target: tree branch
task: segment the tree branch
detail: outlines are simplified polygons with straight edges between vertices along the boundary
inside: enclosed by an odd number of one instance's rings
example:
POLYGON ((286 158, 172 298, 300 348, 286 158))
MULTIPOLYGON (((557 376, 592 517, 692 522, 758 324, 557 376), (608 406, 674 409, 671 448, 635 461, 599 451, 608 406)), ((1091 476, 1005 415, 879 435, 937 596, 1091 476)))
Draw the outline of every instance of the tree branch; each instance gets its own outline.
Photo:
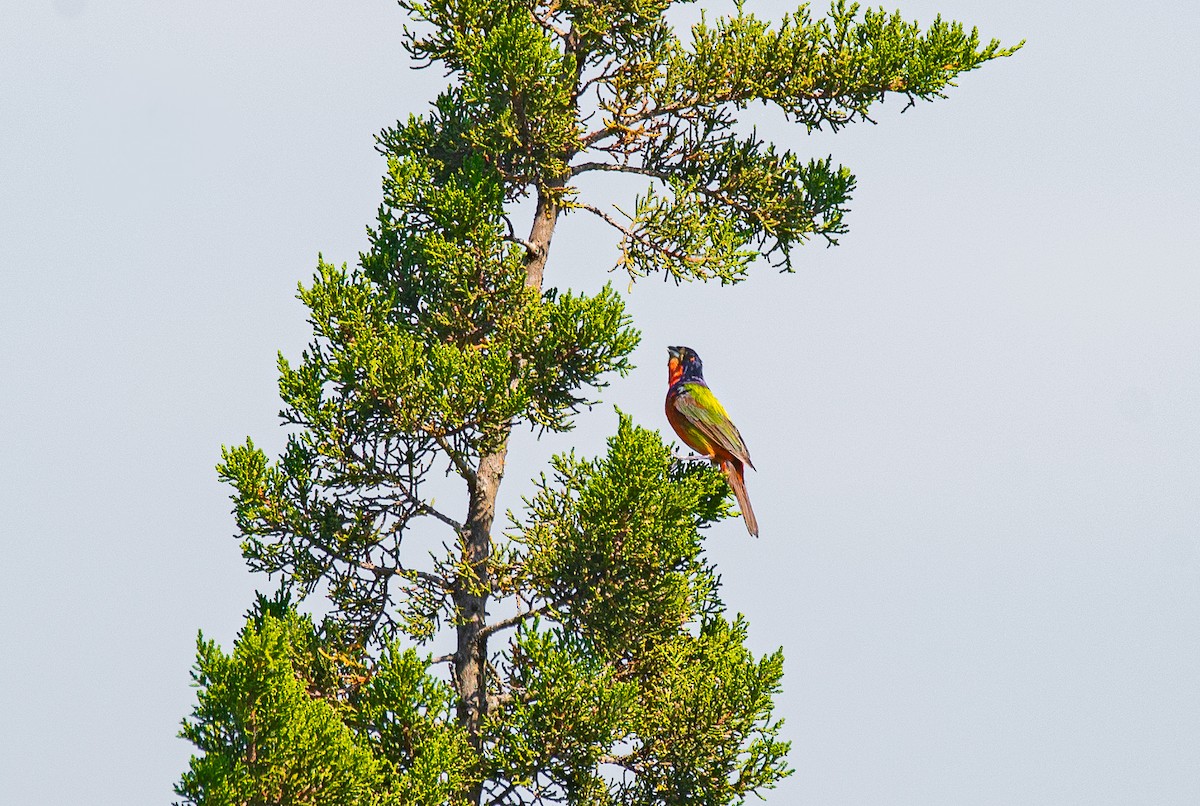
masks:
POLYGON ((679 251, 655 242, 643 235, 621 224, 607 213, 589 204, 578 202, 573 202, 572 207, 585 210, 592 213, 600 218, 623 234, 627 239, 635 241, 673 260, 694 264, 706 262, 704 258, 679 251))
POLYGON ((514 627, 531 618, 549 613, 567 603, 573 597, 565 596, 534 609, 519 613, 506 619, 489 624, 481 631, 483 635, 488 636, 497 632, 514 627))
POLYGON ((633 762, 637 755, 636 753, 629 753, 631 754, 619 755, 606 754, 601 756, 597 759, 597 764, 607 764, 619 766, 632 772, 638 772, 637 766, 633 762))
POLYGON ((621 163, 610 163, 594 161, 577 164, 571 168, 571 176, 576 176, 586 172, 597 171, 619 172, 651 177, 665 181, 669 176, 668 172, 659 171, 649 168, 621 163))
POLYGON ((424 514, 433 517, 438 520, 451 527, 457 533, 463 531, 464 525, 427 504, 422 502, 419 506, 418 514, 424 514))
POLYGON ((528 256, 535 257, 538 255, 537 246, 528 240, 517 237, 514 235, 506 235, 503 240, 518 244, 524 248, 528 256))
POLYGON ((560 5, 558 0, 553 0, 546 7, 544 14, 534 11, 532 15, 537 23, 546 31, 555 35, 564 40, 568 39, 570 31, 557 27, 552 21, 559 10, 560 5))
POLYGON ((685 102, 679 102, 656 106, 649 106, 635 113, 629 114, 614 114, 613 119, 604 126, 585 135, 580 141, 582 151, 608 138, 627 132, 632 125, 672 114, 681 114, 690 110, 706 107, 715 107, 738 99, 734 93, 727 93, 723 96, 717 96, 710 100, 704 101, 697 97, 685 102))
POLYGON ((427 429, 423 429, 435 442, 448 457, 455 467, 457 472, 467 481, 468 485, 473 487, 476 482, 476 473, 458 454, 449 444, 442 434, 427 429))
MULTIPOLYGON (((369 561, 364 560, 357 562, 358 566, 379 576, 411 576, 437 586, 445 590, 449 590, 449 584, 446 579, 436 574, 417 570, 404 568, 400 566, 393 567, 380 565, 369 561)), ((335 554, 330 555, 342 559, 335 554)))

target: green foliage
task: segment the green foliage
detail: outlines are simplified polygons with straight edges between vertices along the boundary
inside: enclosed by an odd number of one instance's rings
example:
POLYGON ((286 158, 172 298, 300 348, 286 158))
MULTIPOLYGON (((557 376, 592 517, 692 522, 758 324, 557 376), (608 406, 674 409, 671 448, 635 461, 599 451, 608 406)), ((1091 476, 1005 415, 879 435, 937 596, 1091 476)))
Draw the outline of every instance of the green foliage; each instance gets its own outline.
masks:
POLYGON ((292 612, 281 618, 269 614, 246 624, 231 655, 224 654, 215 644, 200 637, 194 681, 201 691, 191 720, 185 720, 182 734, 205 755, 194 756, 176 791, 189 804, 287 803, 296 806, 330 806, 445 803, 473 758, 459 728, 448 720, 446 687, 424 674, 424 666, 412 653, 384 655, 372 680, 357 697, 365 704, 358 713, 350 693, 361 675, 321 649, 321 641, 309 620, 292 612), (424 738, 416 752, 396 749, 388 739, 404 734, 424 738), (421 702, 395 714, 377 703, 382 689, 398 703, 421 702), (358 732, 346 724, 347 715, 366 728, 358 732))
POLYGON ((478 775, 478 760, 462 727, 453 721, 454 694, 448 685, 428 674, 428 661, 411 650, 401 651, 390 644, 384 651, 365 682, 351 697, 352 710, 348 721, 358 734, 367 737, 374 753, 391 763, 386 789, 399 794, 403 804, 432 804, 460 803, 462 790, 478 775))
POLYGON ((937 17, 923 34, 918 24, 881 9, 862 10, 860 4, 834 0, 827 18, 814 19, 806 3, 775 26, 738 7, 736 15, 719 18, 710 26, 705 20, 693 27, 691 45, 674 44, 662 60, 666 74, 660 82, 643 88, 661 105, 717 107, 729 103, 742 107, 756 100, 777 105, 787 116, 811 129, 827 126, 837 129, 856 119, 866 118, 870 107, 888 92, 898 92, 912 99, 940 97, 956 76, 994 58, 1011 54, 1016 48, 1003 49, 996 39, 982 45, 977 31, 937 17))
MULTIPOLYGON (((890 95, 905 97, 907 104, 943 97, 958 75, 1017 51, 939 16, 925 29, 895 13, 835 0, 825 16, 816 17, 806 3, 774 25, 737 6, 734 14, 700 21, 682 38, 663 19, 669 4, 660 0, 515 4, 462 0, 415 3, 400 3, 433 30, 409 35, 409 49, 420 58, 441 62, 462 80, 463 92, 452 91, 438 108, 441 129, 458 138, 458 151, 476 153, 503 174, 509 198, 552 187, 564 204, 593 213, 620 231, 622 251, 619 266, 635 278, 661 270, 676 281, 717 279, 727 284, 743 279, 752 260, 762 253, 775 265, 791 271, 793 248, 816 236, 833 245, 847 230, 845 215, 855 185, 852 173, 829 158, 809 159, 737 132, 737 112, 755 103, 772 105, 809 131, 869 120, 872 107, 890 95), (577 201, 573 177, 596 170, 642 175, 652 180, 628 214, 577 201)), ((392 147, 401 138, 385 132, 381 143, 392 147)))
POLYGON ((772 721, 772 696, 778 692, 783 670, 782 650, 756 661, 744 645, 747 627, 740 616, 733 624, 716 615, 703 621, 699 636, 679 634, 646 658, 638 732, 640 743, 624 762, 638 774, 619 802, 642 804, 738 803, 749 793, 771 787, 790 772, 784 759, 791 744, 776 738, 783 721, 772 721))
POLYGON ((468 141, 478 152, 507 157, 497 160, 507 179, 524 184, 534 183, 543 172, 555 175, 566 171, 566 164, 562 157, 570 151, 578 136, 573 106, 574 59, 560 52, 542 29, 525 13, 501 21, 465 55, 463 103, 474 124, 468 141))
POLYGON ((701 529, 730 514, 723 477, 707 465, 679 465, 657 433, 635 426, 623 415, 605 456, 591 461, 560 455, 553 460, 554 472, 527 504, 527 519, 516 526, 523 586, 543 604, 526 612, 541 612, 553 625, 529 621, 501 655, 505 689, 514 693, 491 718, 489 793, 509 793, 498 802, 518 803, 534 795, 548 802, 666 804, 738 802, 747 793, 771 786, 788 772, 784 759, 789 744, 776 739, 781 723, 772 719, 771 696, 778 691, 783 659, 779 652, 757 661, 745 647, 746 625, 722 618, 716 573, 702 558, 701 529))
MULTIPOLYGON (((283 599, 261 599, 230 657, 201 639, 195 680, 201 691, 197 708, 182 734, 201 749, 178 792, 194 803, 233 803, 256 797, 272 803, 452 803, 476 781, 496 803, 524 803, 536 793, 546 803, 728 803, 773 784, 788 771, 770 704, 783 672, 780 652, 757 661, 744 647, 745 624, 723 619, 716 574, 702 556, 701 530, 731 513, 724 478, 708 465, 676 462, 659 435, 622 416, 605 456, 587 461, 571 455, 554 457, 552 477, 543 479, 522 521, 514 521, 509 583, 496 593, 526 602, 511 640, 495 657, 497 693, 479 759, 453 718, 453 689, 427 673, 428 662, 389 643, 372 663, 335 632, 318 630, 283 599)), ((243 466, 243 478, 284 478, 256 448, 229 450, 225 464, 243 466)))
POLYGON ((612 662, 639 655, 644 648, 675 634, 698 613, 718 610, 714 574, 700 559, 702 526, 729 515, 724 478, 707 465, 677 463, 657 433, 633 426, 630 419, 622 415, 617 434, 609 440, 609 452, 605 458, 585 462, 570 455, 553 458, 553 479, 543 479, 516 539, 524 548, 521 586, 549 604, 570 633, 581 636, 598 656, 612 662))
POLYGON ((643 175, 657 181, 638 199, 625 224, 604 215, 622 233, 622 267, 635 277, 661 270, 677 281, 718 279, 724 283, 742 280, 751 261, 760 254, 790 271, 793 248, 818 235, 833 245, 846 230, 845 213, 855 182, 849 170, 826 159, 805 160, 790 151, 779 152, 753 135, 741 139, 736 132, 736 111, 756 102, 773 105, 807 129, 840 128, 856 120, 869 120, 870 108, 893 92, 909 100, 939 98, 957 75, 1015 51, 994 40, 982 45, 977 31, 937 18, 925 32, 900 16, 837 0, 826 18, 813 19, 806 4, 774 26, 744 11, 694 26, 687 45, 659 22, 654 24, 653 51, 626 50, 610 55, 596 83, 605 126, 584 137, 584 144, 613 160, 583 163, 575 170, 610 170, 643 175))
POLYGON ((260 596, 230 655, 200 637, 195 675, 199 702, 181 732, 199 751, 176 789, 185 802, 200 804, 735 804, 769 789, 789 773, 772 703, 783 673, 780 652, 757 658, 746 648, 747 625, 725 613, 718 576, 702 552, 705 527, 731 514, 727 484, 711 466, 677 462, 660 436, 623 415, 603 457, 556 456, 504 536, 493 535, 496 501, 512 427, 566 432, 613 376, 627 374, 639 336, 613 286, 585 295, 543 283, 555 225, 565 213, 593 214, 614 228, 629 278, 739 282, 758 258, 791 271, 794 249, 815 237, 833 245, 845 232, 854 176, 831 158, 780 149, 739 124, 739 112, 766 103, 809 132, 869 120, 873 107, 890 95, 914 102, 942 97, 958 75, 1016 51, 940 17, 924 29, 898 15, 837 0, 823 17, 803 5, 773 26, 737 6, 679 36, 666 21, 670 0, 399 0, 417 23, 404 42, 412 56, 445 68, 451 83, 427 112, 382 131, 376 143, 387 160, 382 203, 356 268, 319 260, 313 281, 299 289, 314 335, 299 359, 278 358, 286 447, 275 461, 251 441, 223 449, 218 474, 229 485, 243 554, 251 568, 278 579, 275 599, 260 596), (627 174, 646 184, 621 206, 602 207, 586 196, 579 177, 597 170, 627 174), (463 515, 437 504, 430 490, 445 475, 468 500, 463 515), (316 593, 329 600, 319 626, 295 609, 316 593), (537 202, 527 238, 517 234, 515 201, 537 202), (435 661, 412 648, 435 641, 449 650, 435 661))
POLYGON ((440 623, 451 566, 436 561, 431 573, 417 573, 401 560, 401 545, 413 520, 430 516, 454 527, 456 523, 425 500, 422 486, 439 455, 463 468, 500 444, 514 421, 557 431, 570 429, 574 412, 591 402, 578 391, 584 386, 604 387, 607 372, 626 373, 637 339, 619 295, 608 285, 595 296, 528 289, 520 265, 502 249, 494 228, 483 225, 480 198, 496 188, 468 166, 451 175, 484 190, 477 196, 454 182, 429 187, 415 200, 407 196, 419 182, 396 179, 392 203, 418 209, 424 228, 404 235, 389 227, 389 248, 423 257, 410 267, 378 257, 360 272, 321 262, 313 285, 301 290, 316 336, 297 367, 280 357, 280 387, 285 422, 298 427, 275 465, 251 443, 224 450, 218 474, 236 488, 235 511, 246 557, 253 569, 280 574, 303 597, 325 584, 352 641, 379 641, 381 623, 421 640, 431 637, 440 623))
POLYGON ((501 705, 488 721, 490 795, 494 797, 508 790, 510 802, 521 802, 521 792, 538 791, 546 800, 565 800, 576 803, 610 802, 610 785, 600 764, 607 763, 610 750, 629 736, 630 717, 638 709, 638 688, 635 683, 619 680, 613 666, 600 661, 566 631, 533 627, 520 631, 509 652, 510 686, 516 695, 501 705))

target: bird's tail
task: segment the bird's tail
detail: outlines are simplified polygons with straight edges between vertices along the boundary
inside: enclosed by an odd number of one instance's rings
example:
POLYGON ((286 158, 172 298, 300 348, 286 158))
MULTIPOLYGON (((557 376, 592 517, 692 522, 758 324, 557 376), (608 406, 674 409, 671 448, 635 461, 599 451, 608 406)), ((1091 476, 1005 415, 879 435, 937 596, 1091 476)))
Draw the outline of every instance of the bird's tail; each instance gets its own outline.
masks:
POLYGON ((758 537, 759 532, 757 522, 746 491, 744 479, 744 468, 741 462, 735 459, 722 462, 721 467, 734 494, 744 519, 749 534, 754 537, 758 537))

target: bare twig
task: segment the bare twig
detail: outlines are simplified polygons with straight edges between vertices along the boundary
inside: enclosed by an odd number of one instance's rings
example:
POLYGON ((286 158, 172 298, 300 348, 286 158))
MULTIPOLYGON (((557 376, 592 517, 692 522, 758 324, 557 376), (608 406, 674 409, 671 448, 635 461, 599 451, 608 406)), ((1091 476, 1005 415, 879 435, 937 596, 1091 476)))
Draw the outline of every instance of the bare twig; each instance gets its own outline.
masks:
POLYGON ((519 613, 506 619, 489 624, 481 630, 481 634, 486 637, 500 631, 514 627, 531 618, 549 613, 567 603, 571 597, 566 596, 537 608, 519 613))
POLYGON ((458 473, 467 481, 468 485, 473 487, 476 482, 476 473, 453 449, 446 440, 444 436, 436 432, 424 429, 427 434, 431 437, 446 454, 455 467, 458 473))
POLYGON ((431 516, 449 526, 457 533, 463 531, 464 525, 435 509, 430 505, 422 503, 418 509, 419 514, 423 514, 431 516))
POLYGON ((574 202, 572 206, 592 213, 600 218, 623 234, 627 239, 635 241, 671 259, 692 264, 705 263, 705 258, 686 253, 655 242, 632 229, 623 225, 606 212, 587 203, 574 202))
POLYGON ((538 253, 538 249, 536 245, 525 239, 511 235, 506 235, 504 240, 521 245, 526 251, 529 256, 537 257, 538 253))
POLYGON ((611 163, 592 161, 572 166, 570 175, 574 176, 591 171, 604 171, 628 173, 656 178, 664 181, 669 178, 669 173, 640 166, 630 165, 626 163, 611 163))
POLYGON ((618 755, 607 754, 600 756, 597 760, 597 764, 608 764, 622 767, 633 772, 637 771, 636 765, 633 762, 637 754, 618 755))
MULTIPOLYGON (((394 567, 384 566, 368 561, 358 561, 357 565, 365 570, 370 571, 378 577, 385 576, 411 576, 437 586, 444 590, 449 590, 449 584, 446 579, 438 575, 413 569, 408 569, 398 566, 394 567)), ((331 552, 331 556, 345 560, 345 558, 331 552)))

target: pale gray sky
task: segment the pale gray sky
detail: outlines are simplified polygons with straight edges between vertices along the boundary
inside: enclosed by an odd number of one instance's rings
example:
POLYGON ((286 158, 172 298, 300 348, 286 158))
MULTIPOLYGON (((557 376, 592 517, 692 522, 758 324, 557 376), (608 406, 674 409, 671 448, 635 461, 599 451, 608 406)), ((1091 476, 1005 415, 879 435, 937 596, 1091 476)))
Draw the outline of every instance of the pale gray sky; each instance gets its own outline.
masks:
MULTIPOLYGON (((748 616, 755 649, 786 648, 787 672, 776 713, 786 718, 796 775, 766 798, 769 804, 1200 804, 1200 267, 1197 259, 1200 6, 1193 2, 1067 4, 1012 0, 921 0, 899 4, 907 16, 927 22, 938 12, 979 25, 985 35, 1030 42, 1018 56, 964 77, 949 101, 881 113, 880 124, 811 139, 765 115, 762 130, 790 148, 839 159, 860 177, 848 235, 839 249, 807 248, 793 277, 762 269, 737 289, 643 283, 628 299, 644 338, 638 366, 569 437, 514 448, 504 499, 513 506, 549 451, 571 444, 594 453, 615 424, 609 402, 660 429, 666 344, 690 344, 704 357, 708 380, 736 419, 760 469, 747 480, 763 532, 756 542, 734 521, 715 529, 708 546, 724 575, 726 602, 748 616)), ((409 72, 398 44, 405 16, 388 0, 328 3, 29 0, 0 13, 0 537, 0 800, 14 804, 165 804, 191 750, 173 734, 195 699, 188 678, 197 628, 229 646, 257 581, 243 569, 224 491, 212 471, 220 446, 248 435, 277 448, 275 350, 295 356, 308 336, 293 287, 310 276, 318 250, 334 261, 354 260, 378 201, 382 166, 370 135, 432 97, 441 75, 409 72)), ((590 289, 607 279, 609 233, 577 218, 560 229, 547 281, 590 289)), ((787 6, 748 0, 747 7, 774 18, 787 6)))

